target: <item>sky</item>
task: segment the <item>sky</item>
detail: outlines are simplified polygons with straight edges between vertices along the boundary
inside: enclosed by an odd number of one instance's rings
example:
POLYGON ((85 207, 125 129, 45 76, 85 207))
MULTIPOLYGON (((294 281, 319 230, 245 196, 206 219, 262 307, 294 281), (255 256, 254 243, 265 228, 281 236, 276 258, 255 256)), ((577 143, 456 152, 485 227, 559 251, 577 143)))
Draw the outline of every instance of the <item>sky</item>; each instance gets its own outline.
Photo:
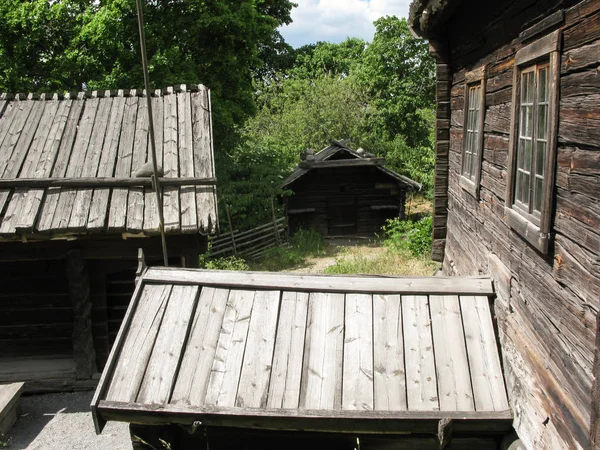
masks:
POLYGON ((407 17, 410 0, 292 0, 299 5, 292 10, 293 23, 280 29, 287 43, 296 48, 308 44, 323 41, 338 43, 349 37, 357 37, 371 42, 374 32, 373 21, 380 17, 387 15, 395 15, 399 17, 407 17))

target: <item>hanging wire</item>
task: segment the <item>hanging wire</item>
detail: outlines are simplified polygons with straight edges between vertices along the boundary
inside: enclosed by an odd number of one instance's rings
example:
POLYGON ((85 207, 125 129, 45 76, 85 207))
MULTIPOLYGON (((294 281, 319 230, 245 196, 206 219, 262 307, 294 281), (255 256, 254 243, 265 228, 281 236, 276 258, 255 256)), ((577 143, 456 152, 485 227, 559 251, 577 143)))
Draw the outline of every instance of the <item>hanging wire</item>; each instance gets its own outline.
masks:
POLYGON ((149 130, 153 170, 153 185, 156 195, 159 220, 159 229, 161 237, 163 258, 164 267, 168 267, 168 256, 164 226, 162 193, 159 182, 158 171, 156 156, 155 139, 150 90, 150 86, 145 38, 143 12, 141 0, 136 0, 140 42, 141 54, 147 103, 149 130))

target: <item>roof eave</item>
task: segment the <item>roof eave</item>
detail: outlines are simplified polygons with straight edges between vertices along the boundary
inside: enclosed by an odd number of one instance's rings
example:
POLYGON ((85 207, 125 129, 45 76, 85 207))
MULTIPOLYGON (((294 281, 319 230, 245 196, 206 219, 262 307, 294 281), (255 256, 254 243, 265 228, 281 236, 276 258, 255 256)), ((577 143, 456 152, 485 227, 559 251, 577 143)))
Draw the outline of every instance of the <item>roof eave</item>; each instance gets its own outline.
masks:
POLYGON ((430 38, 435 36, 440 30, 445 22, 449 19, 463 0, 413 0, 409 9, 409 17, 408 21, 410 30, 413 35, 423 38, 430 38))

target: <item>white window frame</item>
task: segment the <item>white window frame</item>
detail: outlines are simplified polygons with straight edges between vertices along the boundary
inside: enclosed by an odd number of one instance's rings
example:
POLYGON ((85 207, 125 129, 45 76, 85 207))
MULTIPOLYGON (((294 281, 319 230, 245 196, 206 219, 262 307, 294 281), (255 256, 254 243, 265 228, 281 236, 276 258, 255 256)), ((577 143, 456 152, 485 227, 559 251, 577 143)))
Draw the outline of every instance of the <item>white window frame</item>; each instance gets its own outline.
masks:
POLYGON ((481 168, 483 156, 485 109, 485 99, 486 85, 485 81, 486 65, 475 70, 465 73, 465 79, 463 133, 463 142, 461 158, 461 166, 459 183, 461 187, 477 199, 479 199, 479 193, 481 173, 481 168), (475 89, 479 91, 479 98, 474 98, 472 94, 475 89))
MULTIPOLYGON (((508 225, 542 254, 548 254, 552 219, 557 145, 559 94, 560 58, 561 32, 558 30, 520 49, 516 54, 513 76, 513 91, 506 194, 505 219, 508 225), (519 141, 528 138, 521 136, 521 82, 523 73, 534 70, 534 89, 537 89, 537 69, 544 64, 548 66, 547 121, 547 136, 545 156, 543 163, 543 180, 541 190, 541 206, 539 211, 533 211, 531 204, 535 201, 531 190, 529 194, 529 202, 525 205, 517 200, 516 184, 519 171, 517 164, 517 157, 519 153, 519 141)), ((535 166, 533 162, 536 139, 536 134, 532 132, 532 162, 529 175, 535 177, 535 166)), ((537 106, 535 97, 531 106, 534 115, 533 130, 537 130, 537 106)), ((534 186, 531 177, 529 186, 534 186)))

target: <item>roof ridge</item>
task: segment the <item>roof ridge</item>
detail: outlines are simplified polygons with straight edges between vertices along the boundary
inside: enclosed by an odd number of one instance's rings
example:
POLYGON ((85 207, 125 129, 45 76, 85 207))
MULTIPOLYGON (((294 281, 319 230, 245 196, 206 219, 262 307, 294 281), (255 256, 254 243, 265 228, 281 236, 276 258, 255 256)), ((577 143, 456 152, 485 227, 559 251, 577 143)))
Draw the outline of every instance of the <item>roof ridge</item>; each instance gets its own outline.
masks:
MULTIPOLYGON (((0 92, 0 100, 4 101, 21 100, 54 100, 95 98, 118 97, 134 97, 132 96, 142 97, 146 95, 146 89, 132 88, 130 89, 95 89, 76 91, 28 92, 30 93, 17 92, 13 93, 7 92, 0 92)), ((209 90, 209 88, 202 84, 176 84, 168 87, 153 89, 151 95, 153 96, 162 96, 170 94, 193 92, 198 92, 204 90, 209 90)))

